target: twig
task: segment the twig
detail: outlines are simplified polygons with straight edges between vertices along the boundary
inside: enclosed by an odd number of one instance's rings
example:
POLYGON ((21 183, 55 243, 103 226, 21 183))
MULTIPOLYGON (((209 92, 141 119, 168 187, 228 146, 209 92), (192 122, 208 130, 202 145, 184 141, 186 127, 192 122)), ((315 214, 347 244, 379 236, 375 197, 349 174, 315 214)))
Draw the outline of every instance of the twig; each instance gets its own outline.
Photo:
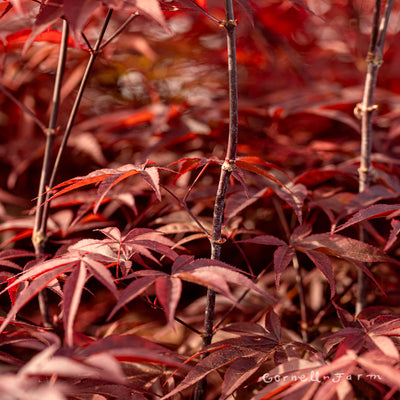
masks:
MULTIPOLYGON (((53 168, 51 176, 47 185, 51 188, 53 186, 60 162, 62 156, 66 147, 67 142, 74 123, 75 118, 90 74, 94 63, 99 53, 100 46, 112 14, 113 10, 109 9, 97 41, 93 49, 91 48, 89 43, 90 56, 73 106, 65 129, 64 134, 53 168)), ((47 229, 47 222, 50 203, 49 199, 52 192, 47 192, 43 208, 42 216, 41 220, 40 231, 45 233, 47 229)))
POLYGON ((100 50, 104 49, 106 46, 120 34, 122 33, 122 32, 139 14, 140 13, 136 12, 132 14, 131 15, 115 32, 100 46, 100 50))
POLYGON ((10 92, 1 84, 0 85, 0 91, 4 94, 21 108, 24 112, 28 114, 41 129, 41 130, 45 132, 46 131, 46 127, 36 116, 32 111, 21 102, 17 99, 16 99, 14 95, 10 92))
MULTIPOLYGON (((174 316, 174 320, 180 324, 187 328, 193 332, 199 335, 203 334, 198 330, 178 317, 176 316, 174 316)), ((143 298, 141 299, 153 308, 163 311, 165 310, 160 306, 150 301, 150 299, 143 298)))
MULTIPOLYGON (((367 65, 367 70, 364 90, 363 101, 356 106, 355 111, 355 115, 361 119, 361 152, 359 172, 359 192, 363 192, 369 186, 371 178, 371 160, 373 131, 372 126, 372 120, 373 112, 378 108, 374 103, 374 93, 377 79, 378 71, 383 62, 382 56, 387 28, 394 0, 388 0, 385 5, 385 10, 381 19, 380 16, 381 0, 376 0, 375 4, 372 30, 368 54, 366 59, 367 65)), ((367 283, 367 279, 362 270, 358 270, 358 287, 356 303, 356 315, 366 306, 367 283)), ((364 233, 360 232, 360 240, 365 240, 364 233)))
POLYGON ((54 86, 51 112, 48 127, 45 131, 46 137, 46 143, 44 157, 42 167, 37 199, 36 205, 34 229, 32 237, 32 241, 35 248, 36 257, 40 257, 44 251, 45 236, 46 232, 41 231, 40 228, 42 218, 43 210, 41 207, 44 197, 44 193, 48 184, 48 179, 50 171, 51 156, 53 151, 54 143, 54 139, 56 131, 59 108, 60 101, 61 85, 65 67, 66 56, 68 44, 68 39, 69 29, 67 21, 63 19, 63 27, 60 51, 54 86))
MULTIPOLYGON (((223 213, 225 204, 225 200, 231 174, 236 168, 236 162, 238 135, 238 89, 237 72, 236 49, 236 22, 234 16, 233 4, 232 0, 225 0, 225 12, 226 20, 223 24, 226 30, 227 36, 228 69, 229 79, 229 133, 227 149, 225 160, 221 168, 220 178, 215 201, 213 219, 213 227, 211 241, 211 259, 219 260, 221 255, 221 248, 223 243, 222 234, 223 213)), ((203 349, 211 343, 214 331, 215 291, 209 288, 207 291, 207 299, 204 324, 204 332, 202 344, 203 349)), ((196 385, 194 396, 194 400, 200 400, 204 398, 206 387, 206 382, 204 379, 196 385)), ((207 354, 202 354, 203 359, 207 354)))
MULTIPOLYGON (((64 18, 63 23, 62 37, 53 93, 51 112, 47 130, 45 128, 46 140, 45 153, 44 155, 38 192, 35 214, 35 219, 32 240, 35 250, 35 254, 37 259, 41 258, 44 254, 45 240, 46 232, 40 229, 44 210, 40 207, 42 203, 46 186, 48 182, 51 164, 51 157, 54 146, 54 139, 56 131, 60 101, 61 87, 65 66, 68 43, 69 28, 66 20, 64 18)), ((41 314, 44 327, 52 327, 51 317, 48 306, 47 293, 47 289, 40 291, 38 297, 39 307, 41 314)))
POLYGON ((204 234, 208 237, 210 237, 210 233, 207 230, 199 220, 192 212, 187 205, 188 204, 184 201, 183 201, 164 185, 159 185, 162 187, 184 208, 192 219, 204 234))

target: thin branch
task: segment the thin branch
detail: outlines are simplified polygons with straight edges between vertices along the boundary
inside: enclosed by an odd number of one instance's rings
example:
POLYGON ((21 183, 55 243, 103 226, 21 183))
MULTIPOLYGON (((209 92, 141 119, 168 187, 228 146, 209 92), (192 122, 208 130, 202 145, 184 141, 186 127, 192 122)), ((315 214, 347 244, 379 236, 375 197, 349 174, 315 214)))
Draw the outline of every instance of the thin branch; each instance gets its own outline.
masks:
POLYGON ((14 95, 10 92, 1 84, 0 85, 0 91, 4 94, 20 107, 26 114, 28 114, 44 133, 46 131, 46 127, 36 116, 32 111, 21 102, 17 99, 16 99, 14 95))
MULTIPOLYGON (((32 236, 32 240, 35 250, 35 254, 37 259, 41 258, 44 252, 44 248, 46 241, 45 237, 46 233, 40 229, 41 223, 43 216, 43 211, 41 205, 44 198, 44 194, 50 172, 51 158, 54 146, 54 139, 56 131, 59 110, 62 82, 65 66, 68 44, 69 27, 67 21, 63 19, 63 26, 59 57, 58 62, 55 79, 50 117, 47 130, 45 128, 46 139, 45 152, 42 166, 36 206, 34 227, 32 236)), ((52 327, 51 317, 48 306, 47 290, 45 289, 39 292, 38 299, 39 305, 44 327, 52 327)))
POLYGON ((207 229, 203 226, 196 216, 194 215, 187 205, 185 201, 180 200, 174 193, 165 186, 163 185, 159 185, 162 187, 185 209, 188 213, 192 219, 194 221, 207 237, 211 236, 207 229))
MULTIPOLYGON (((213 227, 211 241, 211 259, 219 260, 221 255, 221 247, 223 243, 222 234, 222 229, 225 201, 231 174, 236 168, 236 163, 238 136, 238 85, 236 51, 236 24, 232 0, 225 0, 225 14, 226 20, 223 24, 226 30, 227 38, 228 67, 229 83, 229 129, 228 142, 225 162, 221 167, 221 172, 214 206, 213 223, 213 227)), ((211 343, 214 332, 214 322, 215 300, 216 295, 214 290, 209 288, 207 292, 207 299, 204 324, 204 332, 202 344, 203 349, 211 343)), ((206 382, 204 379, 196 385, 194 396, 194 400, 200 400, 204 398, 206 389, 206 382)), ((202 354, 203 359, 207 354, 202 354)))
MULTIPOLYGON (((364 90, 363 101, 356 106, 355 111, 355 115, 361 119, 361 149, 359 173, 359 192, 362 192, 369 187, 371 176, 371 160, 373 131, 372 120, 373 114, 378 106, 374 104, 374 93, 377 79, 378 71, 383 62, 382 56, 387 28, 394 0, 388 0, 386 3, 384 13, 380 21, 381 0, 376 0, 375 4, 372 30, 368 54, 366 59, 367 65, 367 70, 364 90)), ((366 306, 367 283, 367 279, 362 270, 358 270, 358 289, 356 303, 356 315, 366 306)), ((360 240, 365 240, 364 232, 360 232, 360 240)))
POLYGON ((104 48, 119 35, 120 35, 125 28, 140 14, 136 12, 132 14, 131 15, 115 32, 100 46, 100 50, 102 50, 104 48))
MULTIPOLYGON (((50 188, 53 186, 60 163, 61 158, 65 150, 67 142, 73 126, 77 112, 93 66, 99 52, 100 46, 112 15, 113 10, 109 9, 96 43, 92 50, 90 46, 90 57, 79 88, 65 129, 63 138, 55 161, 50 179, 48 185, 50 188)), ((43 206, 43 216, 41 221, 40 232, 46 232, 47 228, 48 211, 50 204, 49 197, 50 199, 51 192, 47 192, 45 202, 43 206)))
MULTIPOLYGON (((200 336, 203 334, 198 330, 178 317, 176 316, 174 316, 174 320, 177 322, 200 336)), ((153 308, 163 311, 165 310, 160 306, 156 304, 155 304, 148 299, 143 298, 141 299, 147 303, 145 304, 148 304, 153 308)))
POLYGON ((61 87, 65 66, 68 43, 69 28, 66 20, 63 20, 63 27, 60 51, 53 92, 51 112, 48 127, 45 131, 46 135, 46 141, 45 152, 42 167, 37 199, 36 205, 35 220, 32 241, 35 248, 36 257, 40 257, 44 251, 45 236, 46 232, 41 231, 40 228, 43 212, 41 205, 44 199, 44 193, 48 184, 50 169, 51 157, 54 146, 54 139, 56 131, 60 100, 61 87))

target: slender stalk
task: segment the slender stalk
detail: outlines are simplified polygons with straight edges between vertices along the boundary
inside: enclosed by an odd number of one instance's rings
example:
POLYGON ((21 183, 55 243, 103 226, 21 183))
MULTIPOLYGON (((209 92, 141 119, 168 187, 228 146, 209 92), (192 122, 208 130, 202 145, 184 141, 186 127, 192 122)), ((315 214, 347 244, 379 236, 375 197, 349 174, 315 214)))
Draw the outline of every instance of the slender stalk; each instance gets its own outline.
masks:
MULTIPOLYGON (((45 241, 45 232, 41 231, 40 227, 42 216, 42 209, 40 206, 42 203, 46 186, 48 182, 51 164, 51 157, 54 146, 54 139, 56 131, 60 100, 62 78, 64 73, 68 42, 68 38, 69 30, 67 21, 63 20, 63 26, 61 44, 53 92, 51 113, 48 126, 44 131, 46 135, 46 139, 45 152, 42 167, 37 199, 34 226, 32 237, 32 242, 34 246, 37 260, 44 254, 45 241)), ((48 308, 47 293, 46 288, 39 293, 38 298, 39 307, 44 327, 52 327, 51 316, 48 308)))
MULTIPOLYGON (((237 72, 236 49, 236 22, 234 16, 233 4, 232 0, 225 0, 225 13, 226 19, 224 26, 226 30, 227 38, 228 67, 229 83, 229 129, 227 150, 226 154, 225 161, 222 165, 219 182, 214 207, 212 236, 210 240, 211 246, 211 259, 219 260, 221 256, 221 248, 223 243, 222 234, 223 213, 225 204, 225 200, 229 184, 230 177, 232 173, 236 168, 236 160, 238 136, 238 87, 237 72)), ((211 343, 214 331, 215 290, 208 289, 204 325, 204 331, 202 345, 203 349, 211 343)), ((196 386, 194 396, 194 400, 200 400, 204 398, 206 387, 206 381, 202 380, 196 386)))
POLYGON ((52 100, 52 107, 48 127, 45 131, 46 135, 46 144, 37 198, 34 228, 32 237, 32 241, 35 248, 36 257, 40 257, 44 253, 45 233, 40 230, 40 226, 43 212, 43 209, 40 207, 44 198, 44 193, 48 184, 48 180, 51 166, 51 157, 54 146, 54 140, 56 131, 59 108, 60 101, 61 85, 64 72, 68 44, 68 39, 69 29, 67 21, 63 19, 63 27, 61 43, 57 69, 52 100))
MULTIPOLYGON (((355 114, 361 119, 361 151, 359 173, 359 192, 362 192, 369 187, 371 176, 371 159, 373 131, 372 122, 373 112, 378 108, 374 103, 374 93, 379 69, 383 62, 382 57, 383 50, 387 28, 394 0, 388 0, 385 5, 385 9, 382 18, 380 18, 381 0, 376 0, 374 10, 373 24, 368 54, 366 59, 367 65, 367 70, 362 103, 358 104, 355 110, 355 114)), ((357 315, 366 306, 367 282, 366 277, 362 270, 358 270, 358 287, 355 311, 357 315)), ((360 232, 360 240, 365 240, 364 232, 360 232)))
POLYGON ((132 13, 128 19, 103 43, 101 45, 99 49, 101 50, 103 49, 112 41, 119 35, 123 32, 122 31, 140 14, 137 12, 133 13, 132 13))
MULTIPOLYGON (((66 20, 63 21, 63 33, 52 103, 52 108, 48 128, 44 130, 46 134, 46 145, 38 193, 34 227, 32 239, 35 249, 36 257, 39 258, 44 252, 45 245, 47 240, 46 234, 49 209, 50 204, 49 200, 50 194, 48 191, 45 195, 46 189, 53 186, 62 155, 65 149, 84 91, 95 60, 100 51, 116 37, 120 34, 125 27, 137 16, 137 13, 132 14, 127 20, 106 42, 102 44, 103 38, 112 15, 113 10, 109 9, 98 38, 98 39, 93 49, 83 34, 83 36, 88 45, 90 52, 90 57, 84 74, 72 109, 69 118, 59 150, 50 175, 51 161, 51 156, 53 151, 60 100, 61 85, 65 64, 68 36, 68 24, 66 20)), ((47 292, 44 290, 39 293, 39 307, 41 311, 43 322, 45 326, 51 326, 51 319, 47 304, 47 292)))
MULTIPOLYGON (((94 48, 90 48, 90 56, 77 94, 65 129, 64 134, 53 168, 51 176, 48 183, 49 188, 53 186, 60 163, 61 158, 65 150, 67 142, 73 126, 82 97, 95 61, 99 53, 99 50, 106 30, 112 15, 113 10, 109 9, 97 41, 94 48)), ((50 202, 49 203, 50 192, 47 192, 43 209, 40 228, 38 229, 45 235, 47 228, 48 215, 50 202)))
POLYGON ((10 92, 1 84, 0 85, 0 91, 10 99, 16 104, 27 114, 32 118, 34 122, 38 125, 43 132, 45 132, 47 128, 46 127, 36 116, 32 111, 21 102, 10 92))
MULTIPOLYGON (((300 325, 301 335, 304 342, 308 342, 308 325, 307 310, 305 298, 303 280, 301 268, 298 259, 297 254, 295 254, 292 261, 293 268, 295 269, 296 275, 296 285, 298 293, 299 298, 300 314, 300 325)), ((281 224, 285 232, 288 242, 290 239, 290 229, 285 217, 282 207, 279 201, 275 198, 273 198, 273 203, 278 215, 281 224)))

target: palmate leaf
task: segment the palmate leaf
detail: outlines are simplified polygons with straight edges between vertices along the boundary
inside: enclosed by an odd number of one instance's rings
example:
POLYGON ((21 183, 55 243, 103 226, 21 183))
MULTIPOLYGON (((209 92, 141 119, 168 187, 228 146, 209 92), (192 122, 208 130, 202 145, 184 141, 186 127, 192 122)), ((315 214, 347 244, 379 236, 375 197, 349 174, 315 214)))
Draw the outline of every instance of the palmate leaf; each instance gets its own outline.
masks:
POLYGON ((267 168, 277 169, 281 172, 287 177, 290 182, 291 178, 280 168, 274 164, 265 162, 265 161, 258 157, 242 157, 236 161, 236 166, 242 169, 250 171, 259 175, 267 178, 280 186, 284 187, 285 185, 273 175, 262 168, 260 166, 267 168))
POLYGON ((363 367, 367 372, 373 376, 376 376, 378 380, 384 383, 390 387, 399 391, 400 389, 400 371, 398 365, 398 358, 389 356, 378 351, 372 351, 364 354, 359 357, 358 360, 359 365, 363 367))
MULTIPOLYGON (((270 301, 275 302, 275 298, 259 288, 255 283, 245 276, 245 275, 241 270, 219 260, 203 259, 195 259, 190 256, 180 256, 174 263, 172 267, 172 273, 176 276, 178 276, 185 280, 187 280, 199 278, 203 285, 210 287, 213 287, 213 277, 218 275, 223 282, 238 285, 252 290, 269 299, 270 301), (210 277, 206 275, 210 273, 210 277)), ((220 292, 229 297, 229 293, 220 292)))
POLYGON ((381 249, 360 241, 344 236, 337 234, 332 235, 328 233, 323 233, 321 234, 314 234, 296 242, 295 245, 305 249, 324 251, 328 254, 340 258, 362 262, 396 262, 385 254, 381 249))
POLYGON ((273 309, 272 309, 266 314, 265 319, 265 328, 279 343, 281 340, 281 322, 279 316, 275 313, 273 309))
POLYGON ((392 336, 400 337, 400 318, 392 318, 388 321, 382 322, 381 317, 377 317, 371 321, 357 318, 353 324, 323 338, 326 342, 324 348, 327 353, 331 351, 334 346, 338 345, 335 355, 345 354, 350 349, 358 353, 363 349, 374 351, 379 350, 383 353, 391 357, 400 358, 399 352, 394 342, 391 338, 392 336))
POLYGON ((288 174, 275 164, 266 162, 258 157, 248 156, 250 157, 242 157, 237 160, 236 164, 239 169, 246 170, 267 178, 271 182, 269 185, 276 194, 279 197, 291 207, 295 213, 300 223, 302 223, 302 209, 307 193, 307 189, 303 184, 299 183, 294 184, 288 174), (284 175, 289 183, 286 184, 282 182, 272 174, 263 169, 265 168, 275 169, 284 175))
POLYGON ((263 366, 267 358, 276 350, 282 347, 280 343, 280 321, 276 314, 272 310, 267 314, 268 324, 272 332, 266 330, 261 326, 255 323, 232 323, 223 328, 223 331, 239 336, 236 338, 232 338, 220 341, 212 344, 202 351, 202 353, 209 352, 210 354, 205 358, 197 363, 187 375, 185 379, 171 392, 165 397, 165 399, 177 393, 192 385, 210 373, 228 365, 229 365, 224 375, 224 380, 221 389, 220 400, 225 399, 236 390, 259 369, 263 366), (279 329, 277 326, 272 329, 271 325, 279 324, 279 329))
MULTIPOLYGON (((36 17, 31 36, 25 45, 25 50, 28 48, 38 34, 42 32, 63 16, 68 21, 73 37, 79 40, 84 29, 87 23, 96 10, 105 6, 130 13, 137 12, 155 21, 169 31, 168 25, 161 10, 160 4, 158 0, 110 0, 101 2, 97 0, 50 0, 48 1, 42 1, 39 11, 36 17)), ((13 5, 18 6, 20 2, 16 1, 13 5)))
POLYGON ((33 266, 25 271, 4 290, 9 290, 22 284, 26 285, 18 294, 11 309, 0 327, 0 332, 4 330, 7 325, 15 316, 19 311, 23 307, 42 290, 47 287, 51 288, 63 297, 62 308, 66 345, 73 346, 73 325, 80 302, 82 292, 88 278, 93 275, 100 282, 118 299, 119 295, 112 276, 105 265, 112 261, 117 256, 112 257, 99 253, 89 253, 80 251, 73 248, 69 252, 61 256, 45 261, 38 262, 33 266), (56 280, 61 277, 66 280, 62 293, 56 280), (68 275, 64 275, 68 272, 72 272, 68 275))
POLYGON ((98 196, 94 207, 94 212, 96 213, 102 201, 111 189, 118 183, 134 175, 140 175, 150 186, 154 191, 158 199, 161 200, 158 171, 157 167, 148 167, 148 165, 153 163, 149 161, 142 165, 137 166, 132 164, 128 164, 114 169, 107 168, 94 171, 84 176, 73 178, 58 185, 50 190, 60 190, 50 198, 50 201, 60 196, 73 190, 94 184, 100 184, 96 195, 98 196))
MULTIPOLYGON (((110 313, 107 320, 110 320, 116 313, 119 310, 128 303, 138 297, 160 277, 165 277, 168 275, 159 271, 148 271, 150 276, 139 277, 128 285, 123 291, 120 296, 119 300, 110 313)), ((170 312, 168 314, 170 318, 173 313, 170 312)), ((130 277, 131 273, 128 277, 130 277)))
POLYGON ((265 245, 278 246, 274 253, 274 260, 275 282, 277 288, 279 288, 281 275, 291 262, 295 254, 295 250, 282 240, 274 236, 270 235, 261 235, 256 237, 240 241, 237 243, 251 243, 265 245))
POLYGON ((395 212, 400 212, 400 204, 392 205, 394 204, 376 204, 368 207, 359 211, 345 223, 335 228, 334 232, 338 232, 351 226, 364 221, 376 218, 384 217, 391 214, 395 212))
MULTIPOLYGON (((376 280, 371 272, 363 263, 368 262, 397 262, 386 255, 383 251, 378 248, 363 242, 344 236, 337 234, 332 235, 328 233, 310 235, 300 240, 295 240, 292 244, 296 249, 306 254, 311 250, 317 252, 346 260, 363 270, 375 283, 384 293, 383 288, 376 280)), ((315 253, 311 253, 310 259, 314 258, 316 262, 315 264, 327 278, 331 286, 331 294, 335 291, 332 287, 333 277, 332 266, 327 258, 319 256, 315 259, 315 253)))
POLYGON ((392 262, 397 263, 397 261, 391 258, 378 248, 360 241, 337 234, 332 235, 328 233, 317 234, 311 235, 311 226, 308 224, 301 224, 292 233, 289 244, 276 237, 269 235, 263 235, 238 242, 266 245, 278 246, 274 253, 274 265, 276 284, 278 288, 281 275, 288 266, 295 255, 295 251, 299 251, 305 254, 323 274, 327 278, 331 291, 331 299, 335 293, 335 286, 332 262, 329 257, 337 257, 348 261, 364 271, 377 285, 384 293, 384 290, 367 267, 362 263, 369 262, 392 262))
POLYGON ((275 301, 275 299, 262 290, 248 278, 244 274, 241 270, 217 260, 205 259, 200 259, 196 260, 191 256, 178 256, 172 266, 170 275, 162 271, 150 270, 136 271, 124 277, 124 279, 136 278, 123 290, 117 303, 108 317, 109 321, 115 314, 115 313, 128 303, 146 291, 151 285, 155 284, 155 291, 157 296, 164 311, 167 320, 171 325, 174 319, 177 306, 181 296, 182 288, 181 280, 187 281, 211 288, 227 297, 239 307, 240 306, 232 294, 229 285, 231 284, 242 286, 257 292, 271 301, 275 301))
POLYGON ((135 228, 124 235, 115 226, 98 230, 108 238, 98 241, 91 241, 86 245, 87 240, 81 241, 74 245, 75 249, 81 242, 83 242, 83 246, 78 246, 82 250, 88 250, 93 252, 102 251, 111 251, 115 256, 115 260, 122 270, 123 275, 126 275, 131 268, 133 260, 149 269, 148 263, 142 257, 142 256, 153 261, 156 264, 161 265, 160 261, 152 253, 157 253, 172 260, 176 259, 178 255, 172 248, 175 244, 169 239, 164 236, 161 232, 146 228, 135 228))
POLYGON ((313 250, 309 250, 304 252, 308 257, 314 264, 323 274, 327 279, 330 286, 331 294, 331 298, 333 298, 336 292, 335 287, 335 283, 333 271, 333 267, 330 259, 327 255, 321 252, 313 250))
POLYGON ((303 216, 302 216, 304 201, 307 195, 307 190, 305 186, 301 184, 290 184, 286 186, 288 188, 279 186, 273 189, 277 196, 278 196, 284 201, 292 208, 296 215, 300 224, 302 224, 303 220, 303 216))
POLYGON ((219 369, 243 357, 255 354, 256 352, 250 349, 235 348, 230 346, 224 346, 220 349, 213 352, 193 367, 186 376, 184 380, 174 389, 161 399, 162 400, 170 398, 183 390, 193 385, 202 379, 210 373, 219 369))
POLYGON ((192 158, 186 157, 188 158, 183 158, 170 164, 170 166, 180 164, 178 173, 175 178, 174 183, 183 175, 197 168, 201 168, 201 171, 196 178, 195 182, 202 176, 208 166, 213 165, 218 165, 222 163, 219 160, 211 158, 207 158, 203 157, 202 158, 196 157, 190 157, 192 158))

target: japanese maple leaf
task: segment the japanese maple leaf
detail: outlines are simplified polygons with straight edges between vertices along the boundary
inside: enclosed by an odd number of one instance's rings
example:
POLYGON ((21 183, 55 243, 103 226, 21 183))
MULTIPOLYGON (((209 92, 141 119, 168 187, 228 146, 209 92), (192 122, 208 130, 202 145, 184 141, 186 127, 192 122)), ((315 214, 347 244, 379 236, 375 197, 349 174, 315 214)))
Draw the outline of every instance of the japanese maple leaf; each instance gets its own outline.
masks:
POLYGON ((242 241, 242 242, 253 243, 264 245, 278 246, 274 253, 274 265, 276 286, 279 288, 280 278, 283 272, 289 265, 292 261, 296 251, 304 253, 324 275, 327 279, 331 290, 331 298, 335 295, 335 284, 332 263, 330 257, 337 257, 348 261, 360 268, 383 290, 370 271, 363 263, 366 262, 372 262, 391 261, 392 259, 379 249, 373 246, 351 238, 336 234, 332 235, 329 233, 315 234, 311 234, 311 226, 306 223, 295 228, 288 243, 274 236, 268 235, 263 235, 242 241))
POLYGON ((400 337, 400 319, 389 316, 379 316, 371 320, 357 318, 353 323, 334 333, 323 338, 325 342, 325 348, 327 353, 331 353, 333 349, 337 346, 334 357, 338 357, 350 350, 361 353, 361 350, 381 351, 384 354, 395 357, 399 359, 400 355, 396 345, 390 337, 400 337))
POLYGON ((225 296, 240 307, 230 290, 229 284, 239 285, 253 290, 266 297, 271 301, 275 300, 274 298, 263 291, 254 283, 250 279, 246 277, 242 271, 230 265, 217 260, 205 259, 196 259, 192 256, 179 256, 175 260, 171 268, 171 274, 156 270, 143 270, 134 272, 123 278, 126 279, 136 278, 123 290, 117 303, 109 315, 108 319, 112 318, 118 310, 137 297, 146 291, 151 285, 155 284, 155 293, 164 311, 164 313, 169 324, 173 324, 176 309, 182 293, 182 285, 181 281, 188 281, 203 286, 211 288, 225 296))
POLYGON ((94 212, 97 213, 99 206, 105 197, 114 186, 123 180, 135 175, 138 175, 144 179, 154 191, 158 199, 161 200, 161 195, 159 181, 158 167, 147 166, 153 163, 149 161, 142 165, 137 165, 129 164, 113 169, 107 168, 94 171, 84 176, 76 177, 60 184, 54 187, 52 190, 60 189, 56 194, 52 196, 50 200, 76 189, 94 184, 98 185, 97 198, 94 207, 94 212))
MULTIPOLYGON (((174 389, 162 398, 164 399, 169 398, 196 383, 212 372, 226 367, 221 388, 220 399, 225 399, 244 384, 247 380, 255 375, 258 370, 264 366, 266 362, 275 352, 280 351, 286 352, 281 340, 281 323, 277 314, 272 309, 266 314, 264 326, 254 323, 246 322, 232 323, 223 328, 224 331, 237 336, 236 337, 216 342, 208 346, 200 353, 195 356, 206 353, 209 354, 197 363, 188 373, 183 381, 174 389)), ((302 352, 306 349, 315 353, 315 350, 310 346, 298 343, 302 352)), ((297 344, 290 343, 290 353, 293 354, 293 348, 297 344)))
MULTIPOLYGON (((110 0, 106 2, 102 2, 98 0, 50 0, 46 1, 42 0, 39 11, 36 17, 31 36, 25 45, 25 49, 29 46, 37 35, 42 32, 60 18, 63 17, 68 21, 73 36, 75 40, 80 39, 83 30, 90 18, 98 8, 103 7, 104 3, 111 8, 131 13, 136 12, 154 20, 166 29, 169 30, 163 14, 158 0, 110 0)), ((20 1, 15 1, 14 5, 19 7, 20 1)))
POLYGON ((116 257, 111 257, 103 252, 89 253, 73 249, 63 255, 47 260, 38 261, 36 264, 27 269, 2 291, 9 291, 20 284, 22 288, 17 295, 12 307, 7 316, 3 321, 0 327, 0 332, 4 330, 8 323, 13 319, 20 309, 39 293, 47 287, 51 289, 63 298, 62 307, 64 317, 63 318, 66 345, 72 346, 73 342, 73 325, 79 306, 82 292, 88 279, 93 276, 101 283, 117 298, 119 297, 113 278, 107 266, 116 257), (62 291, 58 282, 59 277, 66 281, 62 291))

